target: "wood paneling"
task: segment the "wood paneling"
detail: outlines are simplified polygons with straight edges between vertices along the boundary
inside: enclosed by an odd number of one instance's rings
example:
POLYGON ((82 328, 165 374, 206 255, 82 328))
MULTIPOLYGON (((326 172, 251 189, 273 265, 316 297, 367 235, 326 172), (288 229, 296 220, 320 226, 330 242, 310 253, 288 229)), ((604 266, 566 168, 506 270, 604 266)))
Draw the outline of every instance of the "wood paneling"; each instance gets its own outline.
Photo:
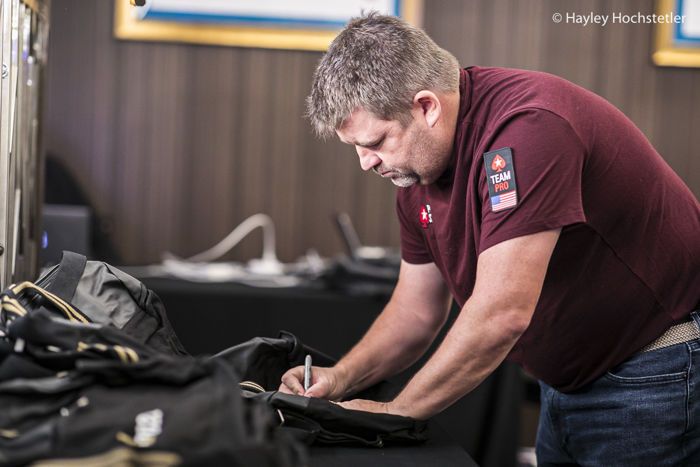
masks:
MULTIPOLYGON (((377 177, 360 172, 353 150, 335 141, 325 143, 314 139, 303 116, 305 98, 320 53, 115 41, 112 31, 113 0, 62 0, 53 2, 44 139, 47 152, 62 159, 91 198, 103 227, 127 264, 156 262, 164 250, 187 256, 211 246, 252 213, 266 212, 276 221, 279 257, 288 262, 313 247, 327 256, 343 250, 330 218, 335 211, 349 211, 363 240, 369 244, 398 245, 398 227, 394 215, 393 186, 377 177)), ((652 25, 581 26, 551 22, 553 12, 652 13, 653 0, 431 0, 425 2, 425 28, 439 44, 453 52, 462 63, 535 69, 555 73, 590 89, 612 101, 641 127, 664 157, 696 193, 700 193, 700 111, 700 69, 659 69, 650 63, 652 25)), ((237 246, 230 258, 243 259, 259 255, 259 234, 237 246)))

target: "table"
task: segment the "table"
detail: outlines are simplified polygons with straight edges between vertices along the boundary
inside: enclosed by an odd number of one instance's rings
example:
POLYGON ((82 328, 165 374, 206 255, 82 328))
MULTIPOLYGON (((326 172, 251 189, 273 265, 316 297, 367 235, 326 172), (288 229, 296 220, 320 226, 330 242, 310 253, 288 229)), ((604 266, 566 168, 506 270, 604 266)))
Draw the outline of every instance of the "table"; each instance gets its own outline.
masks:
POLYGON ((430 422, 429 427, 430 439, 424 444, 412 446, 390 446, 382 448, 313 446, 310 451, 310 467, 346 467, 369 466, 394 467, 476 467, 477 465, 471 457, 441 428, 437 422, 430 422))
MULTIPOLYGON (((238 284, 196 283, 170 278, 142 278, 143 282, 160 296, 165 305, 172 324, 186 349, 194 354, 212 354, 256 336, 276 336, 281 329, 292 332, 307 345, 337 358, 343 355, 359 340, 382 309, 389 295, 351 295, 314 286, 279 289, 255 288, 238 284)), ((504 363, 476 389, 435 418, 456 444, 454 448, 460 446, 483 467, 497 466, 501 467, 514 466, 518 442, 519 412, 524 392, 524 384, 517 365, 504 363)), ((405 381, 425 362, 425 357, 396 379, 400 382, 405 381)), ((360 450, 346 454, 351 457, 361 455, 360 450)), ((450 320, 454 319, 458 310, 454 308, 450 320)), ((334 457, 333 451, 326 451, 325 455, 334 457)), ((445 334, 444 329, 438 338, 438 343, 445 334)))

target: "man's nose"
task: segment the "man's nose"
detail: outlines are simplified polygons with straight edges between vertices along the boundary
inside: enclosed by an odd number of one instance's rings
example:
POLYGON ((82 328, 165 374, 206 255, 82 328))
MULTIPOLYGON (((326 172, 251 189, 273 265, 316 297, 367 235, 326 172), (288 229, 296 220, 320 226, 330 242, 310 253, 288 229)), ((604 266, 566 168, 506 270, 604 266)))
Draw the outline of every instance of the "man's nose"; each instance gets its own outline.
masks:
POLYGON ((356 150, 358 154, 361 168, 365 171, 369 170, 381 163, 381 159, 375 152, 363 147, 356 146, 356 150))

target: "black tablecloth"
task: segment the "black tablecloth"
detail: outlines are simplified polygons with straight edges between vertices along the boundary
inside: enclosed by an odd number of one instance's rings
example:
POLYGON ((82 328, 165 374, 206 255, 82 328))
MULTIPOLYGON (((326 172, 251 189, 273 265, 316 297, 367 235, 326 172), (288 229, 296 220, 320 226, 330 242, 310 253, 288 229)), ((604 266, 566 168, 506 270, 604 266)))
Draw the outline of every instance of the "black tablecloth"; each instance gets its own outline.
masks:
POLYGON ((348 447, 316 446, 311 448, 310 467, 347 467, 370 466, 393 467, 471 467, 477 465, 465 451, 435 422, 430 422, 429 427, 429 441, 423 444, 412 446, 391 446, 380 448, 348 447))

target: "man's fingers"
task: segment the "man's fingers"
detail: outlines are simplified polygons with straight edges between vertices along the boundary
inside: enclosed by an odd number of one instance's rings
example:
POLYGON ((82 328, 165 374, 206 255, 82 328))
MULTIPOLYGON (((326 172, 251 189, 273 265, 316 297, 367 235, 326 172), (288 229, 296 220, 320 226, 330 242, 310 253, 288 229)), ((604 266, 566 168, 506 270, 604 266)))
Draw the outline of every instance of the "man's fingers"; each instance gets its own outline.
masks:
POLYGON ((307 391, 303 393, 304 396, 309 397, 323 397, 324 393, 324 392, 321 386, 321 383, 316 383, 309 387, 307 391))
POLYGON ((291 372, 286 372, 282 377, 282 382, 286 387, 290 389, 291 393, 298 394, 300 395, 304 394, 304 389, 298 378, 291 372))
POLYGON ((279 391, 288 393, 302 395, 308 397, 328 398, 330 391, 330 387, 327 375, 323 368, 315 367, 312 373, 312 383, 309 388, 305 391, 302 383, 304 376, 304 366, 298 366, 286 372, 281 378, 282 384, 279 391))

